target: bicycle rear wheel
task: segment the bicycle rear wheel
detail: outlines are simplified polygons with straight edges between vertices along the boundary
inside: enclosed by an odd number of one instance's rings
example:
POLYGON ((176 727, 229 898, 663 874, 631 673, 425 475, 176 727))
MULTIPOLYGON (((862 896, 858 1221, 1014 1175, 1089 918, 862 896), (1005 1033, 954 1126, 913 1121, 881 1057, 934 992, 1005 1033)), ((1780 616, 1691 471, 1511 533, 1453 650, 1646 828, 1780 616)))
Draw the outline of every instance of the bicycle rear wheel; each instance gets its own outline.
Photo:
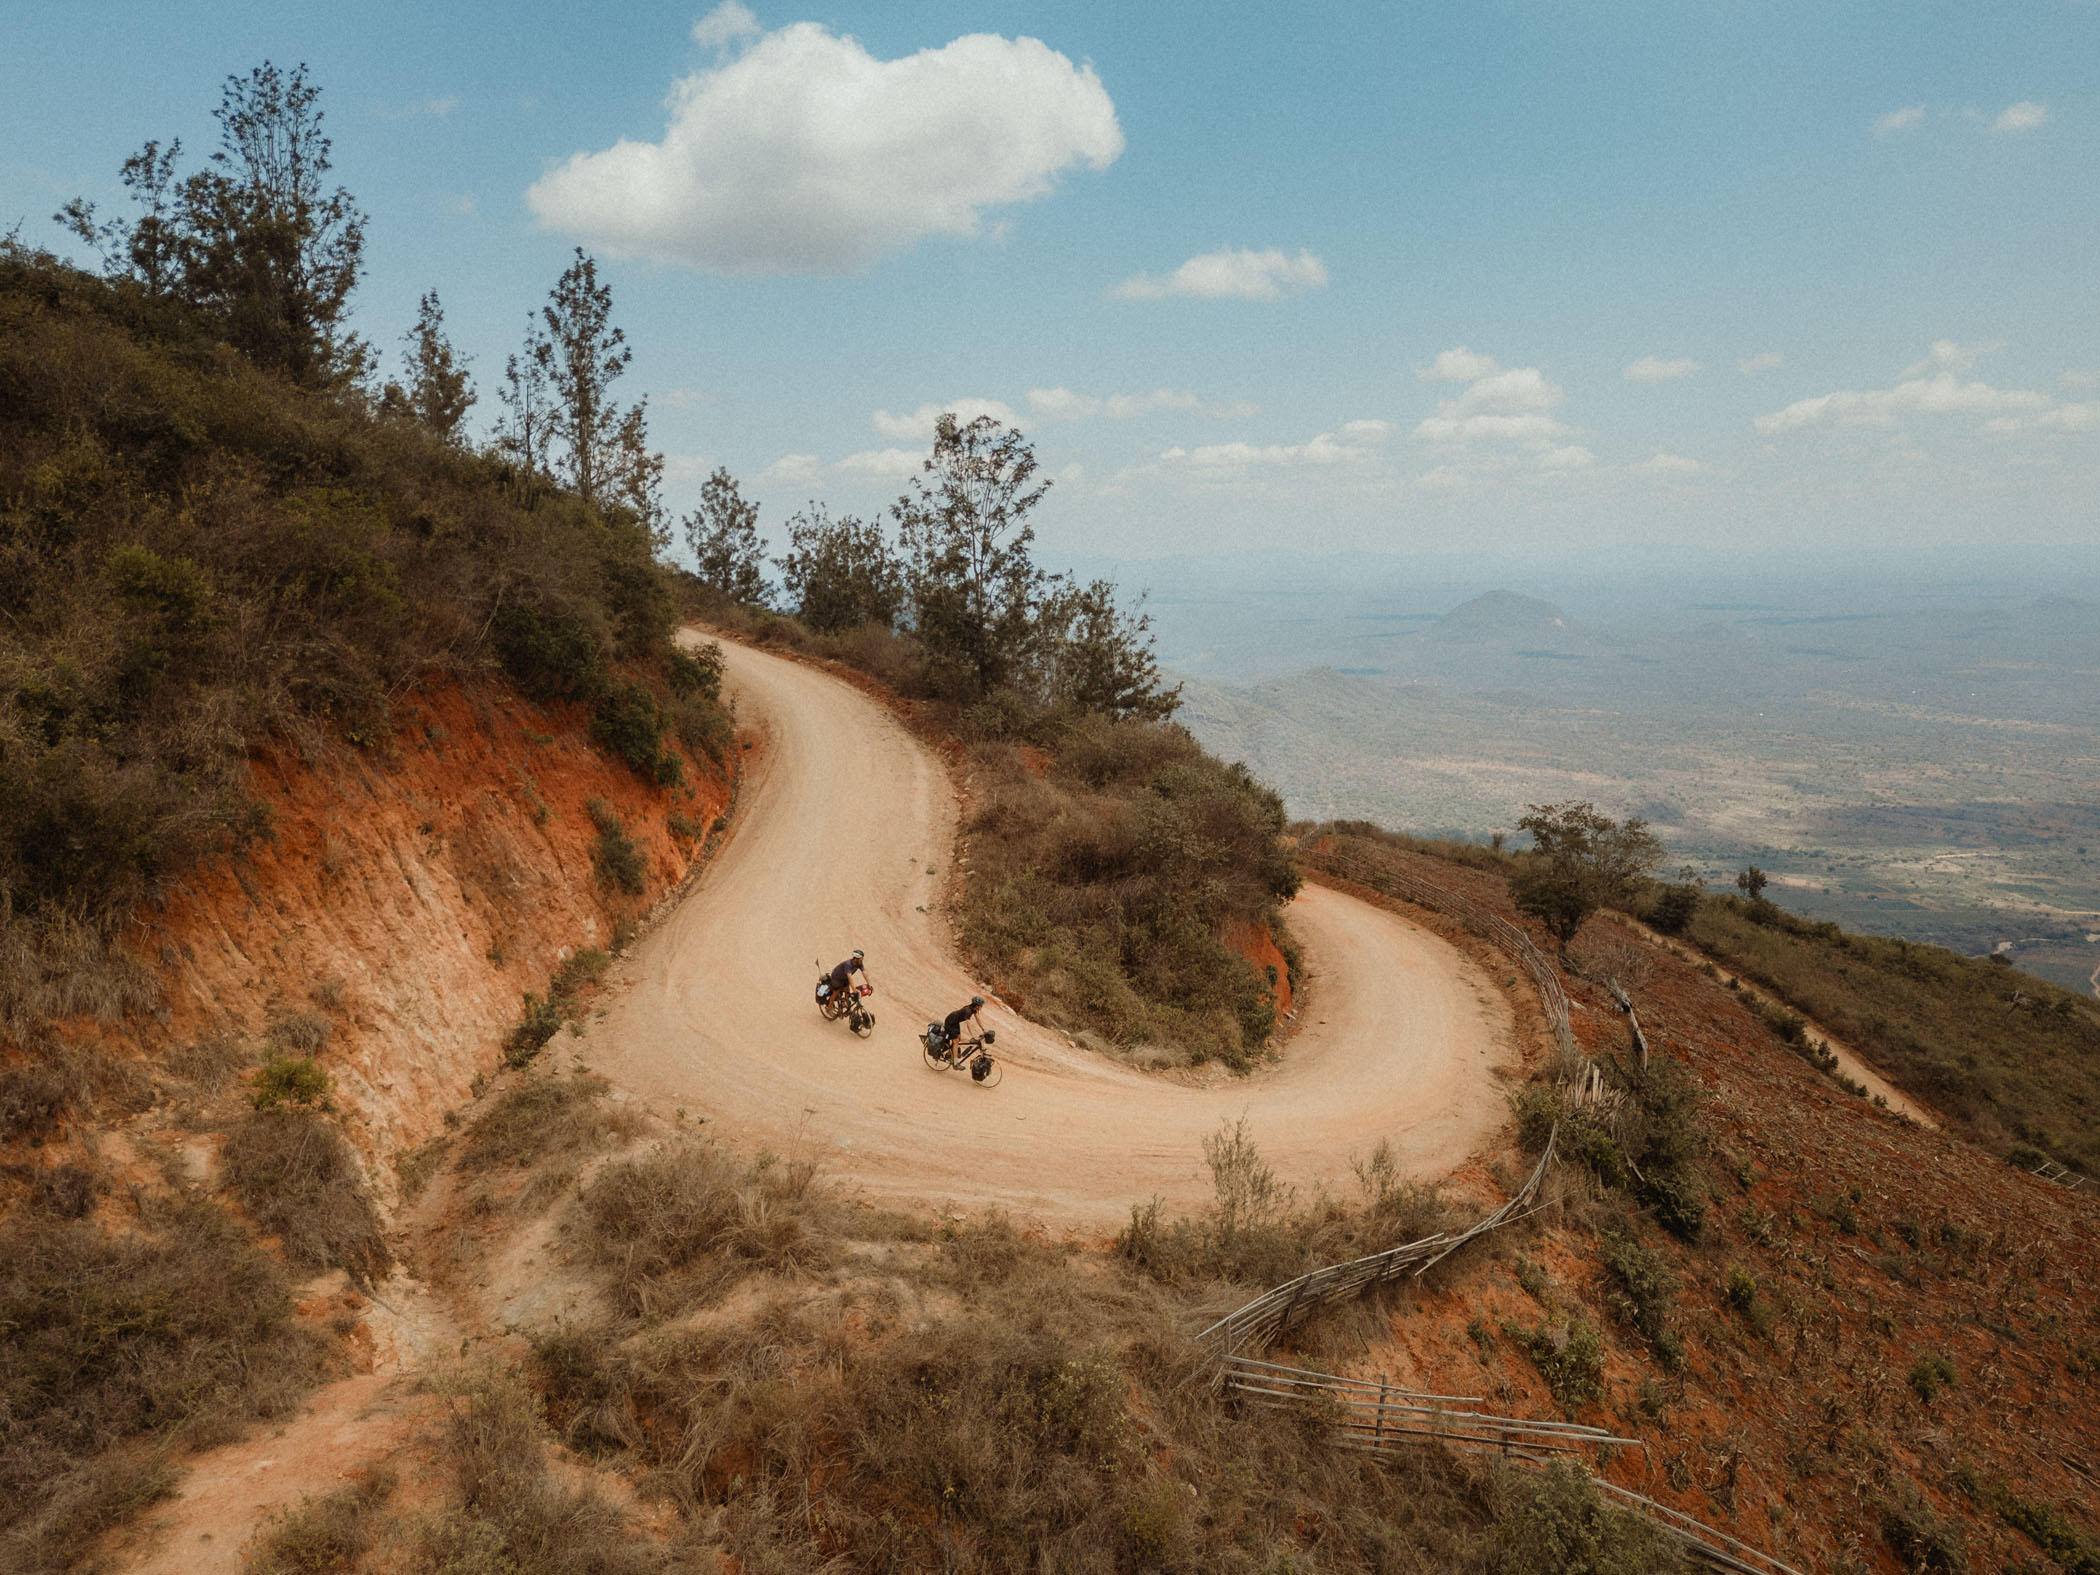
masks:
POLYGON ((951 1065, 944 1055, 935 1050, 933 1041, 928 1035, 921 1033, 920 1038, 924 1059, 929 1067, 937 1071, 949 1070, 951 1065))

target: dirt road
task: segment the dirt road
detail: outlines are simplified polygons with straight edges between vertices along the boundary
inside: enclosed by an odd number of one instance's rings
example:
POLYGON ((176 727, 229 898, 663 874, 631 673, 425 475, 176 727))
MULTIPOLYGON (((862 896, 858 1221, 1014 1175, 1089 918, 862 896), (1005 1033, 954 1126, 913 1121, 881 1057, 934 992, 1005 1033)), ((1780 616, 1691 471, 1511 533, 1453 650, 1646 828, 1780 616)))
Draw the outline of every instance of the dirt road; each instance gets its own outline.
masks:
POLYGON ((557 1041, 628 1090, 732 1143, 815 1154, 826 1171, 881 1195, 1004 1208, 1022 1217, 1063 1224, 1110 1224, 1156 1193, 1170 1206, 1192 1207, 1209 1196, 1200 1140, 1244 1113, 1265 1157, 1291 1183, 1350 1186, 1349 1161, 1388 1138, 1410 1173, 1443 1174, 1482 1146, 1507 1113, 1494 1066, 1515 1061, 1510 1010, 1482 973, 1446 942, 1380 909, 1312 887, 1289 910, 1313 975, 1306 1021, 1281 1064, 1242 1078, 1220 1071, 1204 1087, 1136 1072, 989 1004, 1008 1074, 996 1090, 924 1066, 915 1033, 981 988, 955 961, 939 910, 958 809, 946 768, 882 708, 846 683, 781 658, 727 646, 727 686, 745 723, 763 726, 769 743, 745 788, 735 831, 696 891, 636 948, 607 1016, 591 1025, 586 1042, 557 1041), (818 1016, 811 998, 816 973, 856 946, 867 949, 879 1024, 866 1042, 818 1016))

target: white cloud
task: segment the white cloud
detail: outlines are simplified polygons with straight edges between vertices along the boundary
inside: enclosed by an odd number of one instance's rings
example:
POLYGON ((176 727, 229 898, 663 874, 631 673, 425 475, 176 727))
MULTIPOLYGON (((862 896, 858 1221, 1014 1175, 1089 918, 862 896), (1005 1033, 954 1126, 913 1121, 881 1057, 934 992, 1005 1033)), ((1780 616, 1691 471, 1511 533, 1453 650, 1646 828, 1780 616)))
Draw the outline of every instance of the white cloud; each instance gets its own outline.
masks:
POLYGON ((821 467, 819 456, 813 454, 789 453, 777 459, 760 473, 760 480, 787 485, 813 485, 819 478, 821 467))
POLYGON ((1648 354, 1626 366, 1621 373, 1626 381, 1649 383, 1681 379, 1700 371, 1700 364, 1696 359, 1686 358, 1666 360, 1648 354))
POLYGON ((1934 342, 1927 358, 1905 369, 1902 375, 1905 379, 1921 377, 1937 369, 1960 373, 1972 370, 1982 357, 2003 348, 2003 341, 1982 341, 1966 345, 1943 339, 1934 342))
POLYGON ((1104 416, 1116 420, 1131 419, 1160 411, 1188 411, 1215 418, 1247 418, 1259 413, 1259 407, 1248 401, 1207 402, 1191 392, 1162 388, 1140 394, 1116 394, 1098 398, 1061 387, 1029 390, 1027 397, 1032 413, 1047 420, 1085 419, 1104 416))
POLYGON ((1433 380, 1471 382, 1488 376, 1498 371, 1498 363, 1491 357, 1477 354, 1462 346, 1439 352, 1428 369, 1416 368, 1416 376, 1423 381, 1433 380))
POLYGON ((1873 128, 1877 134, 1884 135, 1911 129, 1921 123, 1925 115, 1925 108, 1922 104, 1897 109, 1882 115, 1875 120, 1873 128))
POLYGON ((1650 458, 1630 467, 1634 472, 1661 477, 1687 477, 1703 474, 1707 467, 1695 459, 1666 452, 1659 451, 1650 458))
POLYGON ((1740 359, 1737 364, 1740 375, 1755 375, 1777 368, 1783 364, 1783 356, 1776 352, 1766 351, 1740 359))
POLYGON ((472 193, 460 193, 447 199, 446 206, 454 213, 463 216, 475 216, 478 212, 477 200, 472 193))
POLYGON ((1413 436, 1434 443, 1461 445, 1481 440, 1516 442, 1535 449, 1554 448, 1572 429, 1545 412, 1562 403, 1562 391, 1534 367, 1500 369, 1490 358, 1474 356, 1463 349, 1442 353, 1429 375, 1454 378, 1468 371, 1476 375, 1456 398, 1439 400, 1438 413, 1417 423, 1413 436))
POLYGON ((1441 465, 1416 477, 1416 486, 1433 490, 1461 490, 1469 484, 1467 476, 1458 468, 1448 465, 1441 465))
POLYGON ((1253 466, 1329 466, 1367 462, 1376 458, 1374 448, 1390 431, 1390 424, 1380 420, 1361 420, 1345 423, 1339 434, 1321 433, 1304 443, 1288 445, 1256 445, 1240 442, 1201 446, 1191 449, 1177 446, 1161 452, 1160 460, 1210 471, 1237 469, 1253 466))
POLYGON ((689 386, 677 386, 655 395, 656 403, 667 408, 685 408, 701 404, 718 403, 717 397, 697 388, 689 386))
POLYGON ((936 404, 923 404, 908 415, 896 416, 883 409, 873 412, 870 423, 880 435, 899 440, 915 440, 931 443, 937 419, 942 413, 953 413, 963 425, 981 416, 988 416, 1008 427, 1019 427, 1019 418, 1012 408, 1000 401, 980 398, 963 398, 936 404))
POLYGON ((1272 300, 1326 287, 1330 278, 1320 258, 1302 248, 1293 258, 1276 249, 1260 251, 1241 249, 1219 251, 1193 257, 1165 276, 1139 274, 1113 287, 1109 294, 1120 299, 1153 300, 1171 296, 1198 299, 1272 300))
POLYGON ((1999 416, 1985 422, 1983 430, 1993 433, 2008 433, 2031 429, 2065 432, 2100 431, 2100 402, 2089 402, 2064 405, 2044 410, 2031 416, 1999 416))
POLYGON ((703 480, 711 474, 715 466, 713 461, 700 456, 678 455, 665 455, 663 478, 668 482, 681 482, 703 480))
POLYGON ((2100 378, 2091 372, 2080 369, 2068 369, 2061 376, 2061 380, 2067 387, 2090 388, 2100 383, 2100 378))
MULTIPOLYGON (((1038 40, 974 34, 900 60, 878 61, 857 42, 807 21, 761 36, 736 58, 676 83, 663 139, 655 143, 624 140, 599 153, 580 152, 530 186, 526 197, 541 226, 581 237, 606 251, 737 275, 854 272, 933 233, 973 237, 982 231, 982 209, 1041 198, 1075 164, 1105 169, 1125 147, 1113 104, 1090 65, 1079 67, 1038 40)), ((741 19, 719 9, 699 25, 726 42, 740 34, 741 19)))
POLYGON ((735 0, 726 0, 693 26, 691 37, 700 46, 720 49, 742 40, 762 34, 763 30, 752 11, 735 0))
POLYGON ((1797 401, 1777 412, 1755 418, 1755 429, 1768 434, 1826 423, 1843 426, 1893 426, 1899 416, 1910 414, 1995 414, 2013 411, 2048 409, 2049 397, 2032 391, 1997 389, 1981 382, 1963 382, 1951 371, 1943 370, 1928 378, 1909 378, 1888 390, 1842 390, 1797 401))
POLYGON ((1547 450, 1539 454, 1536 463, 1539 469, 1549 471, 1568 471, 1586 469, 1594 466, 1594 457, 1590 450, 1579 445, 1569 445, 1547 450))
POLYGON ((2030 130, 2041 126, 2048 120, 2048 113, 2044 105, 2031 101, 2021 101, 2011 105, 2001 112, 1992 124, 1991 131, 2000 133, 2030 130))
POLYGON ((918 473, 926 456, 923 450, 888 449, 861 451, 838 461, 833 468, 841 472, 881 479, 905 478, 918 473))

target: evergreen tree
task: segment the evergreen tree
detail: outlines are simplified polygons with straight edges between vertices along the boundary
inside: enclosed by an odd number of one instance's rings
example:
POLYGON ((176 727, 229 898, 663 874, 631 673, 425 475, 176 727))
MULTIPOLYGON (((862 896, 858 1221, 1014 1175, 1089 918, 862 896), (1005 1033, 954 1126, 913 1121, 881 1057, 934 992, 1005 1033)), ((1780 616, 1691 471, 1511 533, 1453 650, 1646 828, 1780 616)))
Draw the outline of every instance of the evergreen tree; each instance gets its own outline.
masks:
POLYGON ((457 356, 443 331, 443 315, 438 296, 434 290, 421 297, 416 325, 405 335, 407 383, 388 383, 381 402, 388 411, 411 418, 449 444, 461 443, 461 428, 466 412, 477 400, 463 359, 457 356))
POLYGON ((1059 584, 1044 601, 1039 617, 1048 699, 1119 719, 1131 716, 1163 721, 1179 708, 1181 685, 1163 689, 1152 648, 1149 615, 1141 610, 1128 616, 1117 607, 1114 584, 1100 578, 1084 586, 1059 584))
POLYGON ((762 546, 756 527, 758 505, 742 498, 737 483, 726 469, 718 467, 703 486, 700 506, 683 521, 686 539, 696 559, 698 579, 734 602, 758 606, 769 605, 770 591, 763 574, 762 546))
POLYGON ((956 698, 974 699, 1031 677, 1038 646, 1036 616, 1049 582, 1032 562, 1033 530, 1026 517, 1048 490, 1048 482, 1035 483, 1037 463, 1022 434, 982 415, 964 426, 948 412, 938 419, 933 451, 907 493, 894 504, 914 624, 936 684, 956 698))
POLYGON ((613 403, 611 388, 633 359, 622 331, 611 324, 611 293, 598 279, 595 260, 578 247, 572 264, 561 276, 541 312, 545 333, 528 345, 528 352, 540 365, 552 396, 548 432, 563 448, 556 474, 592 507, 613 501, 622 481, 623 428, 632 418, 613 403))

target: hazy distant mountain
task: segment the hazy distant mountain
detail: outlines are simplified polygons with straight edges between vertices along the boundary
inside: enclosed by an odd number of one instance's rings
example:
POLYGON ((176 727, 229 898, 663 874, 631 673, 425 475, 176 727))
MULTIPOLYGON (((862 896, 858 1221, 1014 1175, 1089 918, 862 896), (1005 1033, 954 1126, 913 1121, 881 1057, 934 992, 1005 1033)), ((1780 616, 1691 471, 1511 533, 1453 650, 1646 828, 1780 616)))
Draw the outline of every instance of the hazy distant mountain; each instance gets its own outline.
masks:
POLYGON ((1562 610, 1550 602, 1499 588, 1465 602, 1436 621, 1427 632, 1429 638, 1450 643, 1472 643, 1514 641, 1566 643, 1580 633, 1562 610))

